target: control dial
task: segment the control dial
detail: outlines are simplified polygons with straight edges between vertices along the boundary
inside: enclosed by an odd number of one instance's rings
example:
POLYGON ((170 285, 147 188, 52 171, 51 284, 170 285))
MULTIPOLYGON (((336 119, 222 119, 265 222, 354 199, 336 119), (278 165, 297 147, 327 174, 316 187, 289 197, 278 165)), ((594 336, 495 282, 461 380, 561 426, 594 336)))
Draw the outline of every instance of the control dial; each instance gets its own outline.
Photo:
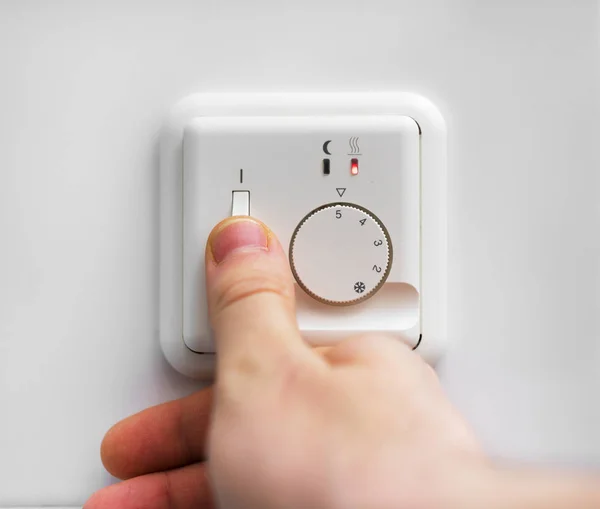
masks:
POLYGON ((349 203, 333 203, 318 208, 310 212, 297 226, 292 236, 289 253, 292 271, 299 285, 316 300, 333 305, 351 305, 367 299, 376 293, 386 281, 392 264, 392 245, 386 228, 376 216, 365 208, 349 203))

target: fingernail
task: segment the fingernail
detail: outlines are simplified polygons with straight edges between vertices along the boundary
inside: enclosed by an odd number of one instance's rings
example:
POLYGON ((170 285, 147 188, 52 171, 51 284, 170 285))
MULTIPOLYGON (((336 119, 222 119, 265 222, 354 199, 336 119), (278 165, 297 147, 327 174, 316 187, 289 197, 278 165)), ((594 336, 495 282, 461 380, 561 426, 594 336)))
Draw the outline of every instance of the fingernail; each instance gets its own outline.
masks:
POLYGON ((261 224, 250 218, 235 218, 224 221, 212 234, 209 239, 210 248, 214 259, 216 263, 221 263, 233 252, 242 249, 261 249, 266 250, 268 246, 268 237, 266 229, 261 224))

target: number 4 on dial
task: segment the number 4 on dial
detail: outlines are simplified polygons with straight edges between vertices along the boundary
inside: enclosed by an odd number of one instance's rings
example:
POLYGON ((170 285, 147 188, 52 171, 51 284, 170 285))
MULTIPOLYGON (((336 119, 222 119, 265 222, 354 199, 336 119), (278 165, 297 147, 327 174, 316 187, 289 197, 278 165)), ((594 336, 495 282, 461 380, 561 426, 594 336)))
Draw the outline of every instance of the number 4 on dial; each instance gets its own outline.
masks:
POLYGON ((363 226, 364 226, 367 219, 365 218, 363 218, 363 219, 359 221, 362 227, 363 226))

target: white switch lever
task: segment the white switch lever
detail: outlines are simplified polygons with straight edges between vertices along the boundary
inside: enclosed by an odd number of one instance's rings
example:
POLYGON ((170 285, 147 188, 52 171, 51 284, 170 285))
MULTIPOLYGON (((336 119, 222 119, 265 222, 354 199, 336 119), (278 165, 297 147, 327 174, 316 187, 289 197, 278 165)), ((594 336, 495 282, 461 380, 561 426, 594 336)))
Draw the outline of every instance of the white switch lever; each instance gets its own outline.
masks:
POLYGON ((232 209, 231 216, 238 216, 243 215, 250 216, 250 191, 232 191, 232 209))

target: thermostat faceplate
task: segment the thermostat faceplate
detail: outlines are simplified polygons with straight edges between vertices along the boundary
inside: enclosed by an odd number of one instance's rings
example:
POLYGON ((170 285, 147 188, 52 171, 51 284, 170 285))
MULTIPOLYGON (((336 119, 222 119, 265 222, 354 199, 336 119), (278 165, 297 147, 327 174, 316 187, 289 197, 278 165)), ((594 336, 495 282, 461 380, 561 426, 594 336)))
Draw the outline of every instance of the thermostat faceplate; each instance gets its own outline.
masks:
POLYGON ((443 351, 446 340, 446 291, 445 206, 446 140, 444 122, 434 107, 424 99, 410 94, 249 94, 193 95, 176 106, 161 136, 161 291, 160 335, 163 352, 176 370, 195 378, 209 378, 213 375, 215 351, 208 322, 204 288, 204 246, 211 228, 227 215, 248 213, 269 224, 287 250, 297 285, 297 319, 304 338, 314 345, 332 344, 349 335, 364 332, 386 332, 409 344, 433 364, 443 351))

